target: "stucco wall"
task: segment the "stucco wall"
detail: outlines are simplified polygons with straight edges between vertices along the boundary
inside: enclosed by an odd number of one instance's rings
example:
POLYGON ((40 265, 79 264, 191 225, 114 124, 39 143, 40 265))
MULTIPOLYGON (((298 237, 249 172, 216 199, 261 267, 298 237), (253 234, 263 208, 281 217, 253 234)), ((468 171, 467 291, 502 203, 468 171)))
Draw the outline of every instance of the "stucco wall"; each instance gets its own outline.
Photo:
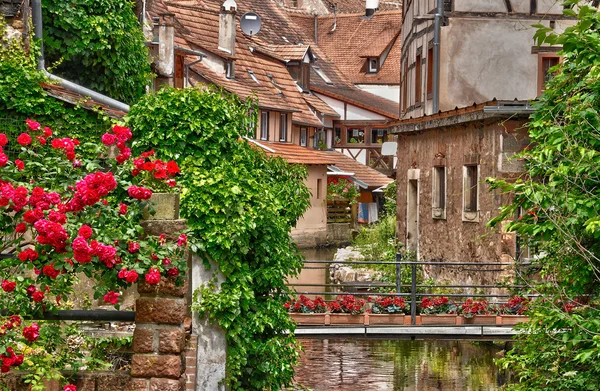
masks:
MULTIPOLYGON (((311 192, 311 206, 307 211, 298 221, 296 225, 292 230, 292 236, 300 238, 304 236, 321 236, 325 239, 327 227, 327 209, 326 205, 327 183, 327 167, 324 165, 307 165, 308 177, 306 183, 311 192), (318 191, 317 186, 318 182, 320 185, 320 190, 318 191)), ((302 239, 303 242, 311 239, 302 239)))
POLYGON ((399 86, 381 85, 360 84, 355 86, 372 94, 373 94, 395 102, 399 103, 400 97, 400 90, 399 86))
MULTIPOLYGON (((479 122, 459 127, 427 131, 419 134, 400 136, 398 145, 397 194, 398 235, 400 240, 406 244, 407 224, 407 197, 408 179, 409 170, 418 170, 418 254, 421 260, 430 261, 498 261, 504 253, 514 255, 515 247, 513 234, 502 234, 500 228, 488 229, 485 224, 497 214, 498 207, 510 200, 504 195, 489 191, 489 186, 483 182, 486 177, 513 177, 520 174, 512 172, 498 172, 498 158, 502 155, 501 140, 514 136, 521 124, 511 120, 506 127, 497 121, 489 121, 485 124, 479 122), (479 222, 463 222, 463 167, 468 156, 479 155, 479 222), (446 166, 446 219, 436 219, 432 218, 432 167, 442 164, 446 166)), ((490 282, 491 275, 474 273, 471 277, 479 283, 490 282)), ((443 279, 453 279, 453 271, 446 271, 443 279)), ((430 269, 434 278, 440 270, 430 269)))

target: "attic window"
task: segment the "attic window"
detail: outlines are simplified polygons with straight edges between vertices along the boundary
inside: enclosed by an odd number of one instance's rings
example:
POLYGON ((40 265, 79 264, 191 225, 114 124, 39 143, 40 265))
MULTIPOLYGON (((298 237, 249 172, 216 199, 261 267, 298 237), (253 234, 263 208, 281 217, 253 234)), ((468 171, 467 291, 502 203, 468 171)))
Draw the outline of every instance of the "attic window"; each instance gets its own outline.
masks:
POLYGON ((377 73, 379 69, 379 59, 377 58, 368 58, 368 72, 366 73, 377 73))
POLYGON ((247 71, 252 80, 258 84, 260 84, 260 83, 256 77, 253 71, 249 70, 247 71))
POLYGON ((333 84, 330 78, 317 66, 313 66, 312 68, 319 77, 328 84, 333 84))

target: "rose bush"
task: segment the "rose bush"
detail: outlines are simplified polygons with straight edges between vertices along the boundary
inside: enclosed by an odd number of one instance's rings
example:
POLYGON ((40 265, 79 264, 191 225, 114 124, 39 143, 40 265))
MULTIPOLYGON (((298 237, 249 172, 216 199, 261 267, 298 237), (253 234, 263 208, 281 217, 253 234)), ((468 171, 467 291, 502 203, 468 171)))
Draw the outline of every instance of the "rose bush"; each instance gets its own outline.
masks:
MULTIPOLYGON (((0 354, 2 358, 2 373, 16 367, 33 371, 30 378, 34 391, 37 385, 36 371, 43 366, 44 376, 52 378, 61 377, 58 371, 66 365, 77 368, 53 341, 62 332, 59 324, 46 322, 30 323, 22 319, 39 318, 45 312, 54 312, 64 307, 73 291, 73 285, 80 275, 94 278, 95 299, 104 298, 105 303, 119 307, 120 290, 125 289, 142 277, 148 284, 158 284, 162 278, 173 277, 181 285, 187 264, 184 257, 188 239, 185 233, 167 237, 145 236, 141 225, 142 213, 152 192, 135 173, 137 169, 126 144, 133 137, 130 129, 116 125, 103 138, 104 144, 110 139, 116 144, 120 154, 114 159, 100 160, 79 155, 77 139, 55 135, 51 129, 28 119, 24 131, 17 138, 0 133, 0 234, 4 238, 0 244, 1 259, 0 276, 1 285, 0 298, 0 354), (51 375, 47 373, 48 368, 55 370, 51 375)), ((171 181, 180 170, 175 162, 165 163, 166 176, 154 175, 156 180, 171 181)), ((86 150, 96 150, 95 156, 106 155, 106 145, 98 143, 87 146, 86 150)))

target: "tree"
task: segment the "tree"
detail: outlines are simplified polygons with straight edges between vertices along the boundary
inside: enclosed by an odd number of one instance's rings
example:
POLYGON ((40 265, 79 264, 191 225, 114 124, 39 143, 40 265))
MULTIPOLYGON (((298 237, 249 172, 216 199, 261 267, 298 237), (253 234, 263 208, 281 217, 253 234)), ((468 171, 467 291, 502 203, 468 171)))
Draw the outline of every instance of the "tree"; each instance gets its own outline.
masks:
POLYGON ((141 26, 133 11, 134 4, 128 0, 44 0, 43 5, 44 31, 44 48, 49 65, 56 67, 56 73, 72 81, 132 105, 146 92, 146 88, 151 82, 150 58, 141 26))
MULTIPOLYGON (((529 125, 531 147, 520 155, 526 160, 526 176, 513 183, 497 180, 490 180, 492 187, 514 194, 514 201, 503 209, 492 225, 521 216, 507 225, 508 230, 515 232, 531 246, 537 248, 538 254, 532 265, 541 277, 541 282, 530 286, 531 290, 542 295, 543 299, 535 301, 529 313, 531 319, 522 329, 526 332, 518 337, 513 351, 500 361, 502 366, 513 371, 518 383, 507 388, 514 391, 557 390, 600 390, 600 312, 598 294, 600 283, 600 173, 598 169, 600 160, 600 12, 590 6, 582 5, 577 12, 566 8, 565 13, 578 18, 578 23, 558 36, 541 24, 535 36, 539 44, 562 45, 563 63, 555 69, 556 75, 546 86, 545 94, 539 99, 529 125)), ((568 1, 566 5, 576 5, 578 1, 568 1)))
POLYGON ((218 294, 208 288, 200 290, 201 300, 195 303, 195 308, 225 329, 228 344, 227 365, 227 384, 234 390, 279 390, 292 382, 297 357, 297 343, 291 331, 295 328, 284 305, 290 298, 290 290, 284 285, 287 278, 300 272, 302 258, 290 235, 291 228, 309 207, 309 190, 304 183, 307 173, 303 166, 289 164, 280 158, 270 157, 261 149, 242 138, 252 136, 256 119, 257 108, 251 100, 243 102, 235 96, 210 87, 180 89, 165 88, 146 96, 130 110, 127 122, 139 132, 133 150, 161 149, 166 155, 182 163, 182 214, 196 237, 201 238, 207 257, 215 261, 226 280, 218 294))

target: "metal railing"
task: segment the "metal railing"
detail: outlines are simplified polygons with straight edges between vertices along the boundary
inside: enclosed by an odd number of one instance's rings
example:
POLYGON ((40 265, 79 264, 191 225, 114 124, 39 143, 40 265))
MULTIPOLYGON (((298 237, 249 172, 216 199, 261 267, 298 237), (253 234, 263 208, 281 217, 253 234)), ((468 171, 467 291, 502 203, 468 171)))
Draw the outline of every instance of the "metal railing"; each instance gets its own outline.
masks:
MULTIPOLYGON (((403 254, 397 253, 395 262, 375 261, 366 261, 306 260, 304 264, 327 265, 325 266, 305 266, 303 270, 320 269, 329 270, 337 265, 365 266, 372 265, 394 265, 395 277, 395 283, 370 282, 324 283, 309 283, 305 282, 287 285, 294 288, 303 287, 343 288, 341 290, 305 291, 295 289, 298 294, 327 296, 334 295, 379 296, 385 296, 404 297, 408 299, 410 306, 411 325, 416 323, 418 299, 426 296, 433 297, 445 297, 462 299, 471 298, 484 298, 507 299, 513 296, 507 293, 442 293, 422 292, 434 289, 459 289, 463 290, 474 289, 483 289, 487 290, 498 289, 502 290, 525 289, 525 285, 514 285, 500 284, 494 285, 476 284, 468 285, 418 284, 418 266, 452 267, 464 271, 472 271, 488 273, 505 271, 507 267, 528 267, 529 263, 499 262, 466 262, 450 261, 446 262, 432 261, 403 261, 403 254), (410 267, 410 284, 402 284, 402 273, 403 267, 410 267), (394 292, 378 292, 372 290, 385 288, 394 288, 394 292), (367 292, 351 291, 347 288, 367 290, 367 292), (485 267, 496 267, 491 269, 485 267)), ((537 294, 523 294, 528 297, 537 297, 537 294)), ((504 304, 501 300, 497 304, 504 304)))

